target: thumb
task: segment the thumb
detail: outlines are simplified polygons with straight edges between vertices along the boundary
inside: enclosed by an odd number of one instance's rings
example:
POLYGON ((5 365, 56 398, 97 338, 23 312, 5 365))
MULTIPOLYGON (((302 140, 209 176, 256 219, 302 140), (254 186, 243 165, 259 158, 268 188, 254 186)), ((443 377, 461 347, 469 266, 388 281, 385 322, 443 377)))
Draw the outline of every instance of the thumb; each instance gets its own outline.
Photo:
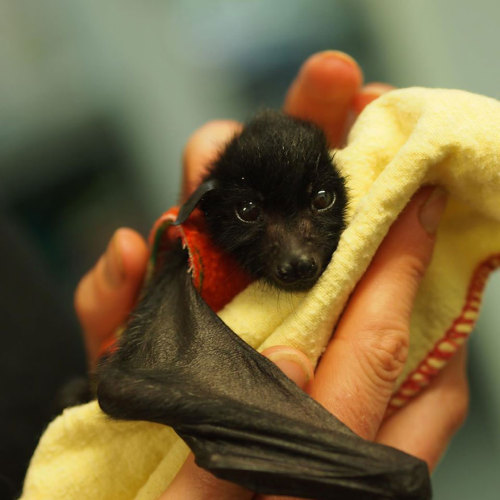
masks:
POLYGON ((312 381, 314 374, 313 365, 307 356, 302 352, 290 346, 273 346, 263 351, 262 355, 266 357, 281 369, 281 371, 299 387, 303 390, 312 381))
POLYGON ((446 202, 446 195, 442 189, 427 187, 417 193, 393 225, 377 252, 369 268, 355 290, 334 336, 321 361, 310 389, 310 394, 359 435, 368 439, 374 439, 384 415, 398 377, 401 373, 408 353, 410 318, 416 293, 431 258, 437 227, 446 202))

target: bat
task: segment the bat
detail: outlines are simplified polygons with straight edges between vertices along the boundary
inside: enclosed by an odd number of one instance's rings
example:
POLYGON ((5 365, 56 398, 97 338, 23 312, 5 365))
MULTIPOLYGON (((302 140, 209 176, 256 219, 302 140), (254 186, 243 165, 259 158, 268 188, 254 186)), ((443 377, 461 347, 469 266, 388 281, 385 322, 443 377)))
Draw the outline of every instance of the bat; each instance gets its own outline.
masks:
MULTIPOLYGON (((178 243, 164 253, 119 341, 117 349, 104 357, 99 364, 97 395, 101 409, 113 418, 150 421, 171 426, 193 451, 197 464, 221 478, 232 481, 258 493, 325 499, 426 499, 431 497, 429 471, 423 461, 392 448, 364 440, 301 390, 272 363, 239 338, 204 302, 191 281, 187 251, 178 243)), ((306 290, 312 287, 330 260, 345 224, 344 215, 347 198, 344 180, 335 168, 323 133, 312 124, 275 112, 265 112, 254 118, 226 146, 212 166, 200 187, 180 209, 176 223, 183 223, 197 205, 204 212, 208 230, 215 243, 228 252, 253 276, 281 289, 306 290)))
POLYGON ((286 290, 307 290, 314 284, 330 260, 344 228, 344 214, 347 198, 344 180, 336 169, 332 168, 332 158, 324 135, 320 129, 308 122, 291 118, 283 114, 267 111, 256 116, 228 145, 210 170, 205 182, 212 182, 218 189, 212 189, 201 198, 200 207, 204 213, 209 233, 216 244, 234 257, 254 278, 263 279, 272 285, 286 290))

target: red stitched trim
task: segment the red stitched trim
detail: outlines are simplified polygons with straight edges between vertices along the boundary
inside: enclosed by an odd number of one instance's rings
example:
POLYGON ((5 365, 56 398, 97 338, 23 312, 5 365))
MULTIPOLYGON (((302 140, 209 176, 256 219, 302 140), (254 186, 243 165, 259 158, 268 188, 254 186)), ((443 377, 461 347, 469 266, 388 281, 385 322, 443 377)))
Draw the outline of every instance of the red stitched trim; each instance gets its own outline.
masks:
POLYGON ((459 315, 452 323, 441 339, 437 342, 424 359, 413 372, 411 372, 396 393, 392 397, 387 408, 386 417, 403 406, 413 397, 429 384, 468 337, 475 326, 485 285, 491 272, 500 266, 500 254, 495 254, 482 262, 477 266, 472 276, 469 286, 464 305, 459 315))

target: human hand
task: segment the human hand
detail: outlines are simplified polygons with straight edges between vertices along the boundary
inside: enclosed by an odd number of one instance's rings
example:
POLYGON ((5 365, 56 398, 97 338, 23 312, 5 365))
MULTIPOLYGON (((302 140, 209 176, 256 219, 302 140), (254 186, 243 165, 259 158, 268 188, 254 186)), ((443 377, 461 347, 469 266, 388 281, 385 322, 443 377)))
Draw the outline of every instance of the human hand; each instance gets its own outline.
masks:
MULTIPOLYGON (((467 398, 463 353, 457 356, 427 390, 390 418, 383 422, 385 410, 396 377, 404 363, 408 332, 407 318, 420 277, 430 256, 433 240, 421 226, 417 215, 429 191, 418 194, 386 238, 364 279, 359 285, 318 369, 315 379, 309 383, 309 393, 363 437, 392 445, 425 459, 433 466, 465 412, 467 398), (383 314, 392 311, 386 318, 373 304, 388 304, 392 309, 382 308, 383 314), (443 398, 451 402, 446 406, 442 404, 443 398), (393 308, 396 302, 402 307, 393 308)), ((123 322, 133 304, 142 279, 148 255, 144 241, 130 230, 119 230, 113 238, 106 253, 91 272, 82 280, 75 298, 78 313, 86 334, 89 355, 94 362, 100 342, 108 336, 123 322), (121 281, 113 280, 113 270, 118 270, 121 281)), ((341 145, 352 117, 368 103, 390 87, 381 85, 361 87, 362 78, 360 70, 351 59, 337 53, 328 52, 313 56, 306 62, 288 94, 285 105, 286 112, 314 121, 324 129, 332 146, 341 145)), ((191 137, 185 150, 183 194, 187 196, 198 184, 205 167, 217 154, 220 148, 241 126, 234 121, 210 122, 191 137)), ((254 495, 234 485, 216 479, 194 465, 190 458, 162 498, 250 498, 254 495)), ((287 374, 303 387, 312 376, 312 369, 306 357, 288 348, 274 348, 269 355, 287 374)))
MULTIPOLYGON (((115 231, 106 251, 96 264, 80 281, 75 294, 75 308, 83 330, 90 369, 95 366, 101 345, 113 336, 116 329, 123 324, 135 303, 145 271, 149 254, 145 241, 138 233, 130 229, 124 228, 115 231)), ((285 105, 285 112, 304 118, 310 118, 324 129, 332 146, 341 146, 352 114, 360 111, 363 106, 389 87, 382 85, 361 87, 362 79, 361 71, 353 60, 344 54, 336 52, 325 52, 312 56, 303 66, 298 77, 290 88, 285 105)), ((207 165, 216 158, 222 146, 242 127, 234 121, 214 121, 205 125, 193 134, 186 145, 183 162, 182 200, 186 199, 199 184, 207 165)))
MULTIPOLYGON (((386 408, 406 358, 409 339, 409 319, 418 286, 431 257, 435 230, 447 198, 441 191, 426 187, 416 195, 395 223, 379 249, 370 267, 354 292, 334 335, 312 380, 312 368, 306 356, 288 347, 276 347, 264 353, 301 387, 306 387, 311 395, 362 437, 398 448, 425 460, 432 470, 465 415, 468 397, 465 369, 465 350, 461 350, 425 391, 392 416, 384 420, 386 408)), ((353 61, 333 53, 315 55, 305 63, 297 80, 293 83, 286 100, 285 110, 291 114, 310 119, 323 127, 333 147, 342 144, 348 123, 372 100, 391 87, 379 84, 361 87, 361 73, 353 61)), ((217 479, 197 466, 191 456, 160 500, 179 498, 202 499, 209 498, 238 499, 253 498, 254 494, 235 485, 217 479)), ((216 155, 219 146, 234 134, 240 125, 231 122, 212 122, 198 131, 188 144, 185 157, 185 188, 188 193, 198 184, 203 166, 216 155)))

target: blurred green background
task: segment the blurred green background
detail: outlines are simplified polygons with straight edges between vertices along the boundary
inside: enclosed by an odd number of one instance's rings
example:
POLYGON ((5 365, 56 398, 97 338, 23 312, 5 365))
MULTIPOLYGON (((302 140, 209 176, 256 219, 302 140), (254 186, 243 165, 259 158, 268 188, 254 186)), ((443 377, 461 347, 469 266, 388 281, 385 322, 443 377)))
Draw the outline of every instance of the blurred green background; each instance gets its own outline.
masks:
MULTIPOLYGON (((459 88, 500 98, 499 34, 500 4, 497 0, 344 1, 322 0, 210 0, 98 0, 2 0, 0 7, 0 212, 14 225, 24 248, 43 270, 62 315, 72 316, 72 293, 80 277, 97 259, 116 227, 131 226, 145 234, 156 217, 178 200, 182 147, 191 133, 206 121, 217 118, 245 119, 262 106, 280 107, 288 85, 304 59, 318 50, 341 49, 356 58, 365 72, 366 81, 385 81, 401 87, 416 85, 459 88)), ((454 441, 434 476, 435 499, 497 499, 500 488, 500 315, 500 278, 495 276, 488 287, 483 314, 470 346, 472 401, 469 419, 454 441)), ((81 351, 75 321, 68 334, 81 351)), ((6 385, 11 375, 4 366, 1 378, 6 385)), ((30 314, 21 302, 18 314, 30 314)), ((0 471, 0 478, 9 476, 9 471, 0 471)), ((15 358, 18 352, 13 348, 8 355, 15 358)), ((83 370, 80 358, 76 372, 83 370)), ((3 330, 4 338, 13 334, 3 330)), ((26 454, 18 460, 25 464, 26 454)))

